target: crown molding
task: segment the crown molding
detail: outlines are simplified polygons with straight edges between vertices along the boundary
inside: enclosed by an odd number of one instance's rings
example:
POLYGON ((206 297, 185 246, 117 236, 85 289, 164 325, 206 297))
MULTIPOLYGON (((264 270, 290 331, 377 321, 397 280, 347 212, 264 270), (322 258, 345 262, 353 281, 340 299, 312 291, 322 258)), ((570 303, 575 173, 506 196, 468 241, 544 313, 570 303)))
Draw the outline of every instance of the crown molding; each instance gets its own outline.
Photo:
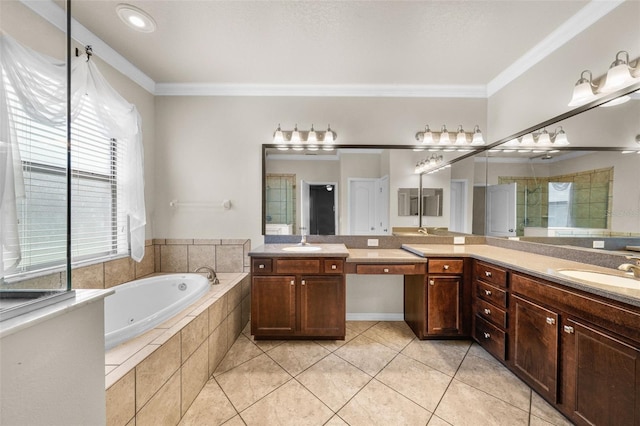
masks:
MULTIPOLYGON (((150 93, 155 94, 156 83, 148 76, 93 33, 77 21, 72 18, 71 29, 71 35, 73 39, 83 46, 92 45, 94 55, 99 57, 112 67, 126 76, 150 93)), ((19 0, 26 6, 63 32, 66 32, 66 12, 51 0, 19 0)))
POLYGON ((527 71, 539 62, 596 22, 624 2, 626 0, 593 0, 562 24, 536 45, 499 74, 487 84, 487 96, 490 97, 527 71))
POLYGON ((297 97, 370 97, 429 98, 487 98, 485 85, 332 85, 301 85, 279 84, 223 84, 201 83, 156 83, 156 95, 161 96, 252 96, 297 97))

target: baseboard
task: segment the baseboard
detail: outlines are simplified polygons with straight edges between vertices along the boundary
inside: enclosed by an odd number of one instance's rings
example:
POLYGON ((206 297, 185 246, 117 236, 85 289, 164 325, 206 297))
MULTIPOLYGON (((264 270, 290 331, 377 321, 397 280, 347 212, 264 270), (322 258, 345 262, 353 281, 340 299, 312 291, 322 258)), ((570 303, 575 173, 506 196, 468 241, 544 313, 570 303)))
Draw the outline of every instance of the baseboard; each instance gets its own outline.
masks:
POLYGON ((404 313, 346 313, 346 321, 404 321, 404 313))

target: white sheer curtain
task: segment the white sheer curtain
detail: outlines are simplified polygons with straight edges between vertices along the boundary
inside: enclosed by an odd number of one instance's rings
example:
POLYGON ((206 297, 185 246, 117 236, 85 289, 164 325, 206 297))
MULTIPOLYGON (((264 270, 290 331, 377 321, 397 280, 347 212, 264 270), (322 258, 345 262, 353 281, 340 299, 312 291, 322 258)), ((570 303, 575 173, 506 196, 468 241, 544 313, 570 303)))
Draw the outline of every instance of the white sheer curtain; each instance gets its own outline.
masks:
MULTIPOLYGON (((3 76, 0 92, 0 208, 0 241, 5 257, 0 252, 0 277, 2 277, 20 262, 20 249, 17 232, 16 198, 24 196, 22 169, 17 141, 8 110, 5 82, 5 78, 9 81, 29 117, 34 120, 52 126, 63 126, 66 121, 66 73, 65 63, 32 50, 23 46, 6 34, 0 32, 0 60, 3 76)), ((146 218, 144 200, 143 157, 141 119, 136 107, 125 100, 108 84, 93 62, 85 57, 78 57, 72 63, 71 103, 72 121, 76 118, 87 102, 92 101, 103 124, 125 150, 125 163, 121 169, 126 190, 125 207, 129 220, 131 257, 139 262, 144 255, 144 245, 146 218)))

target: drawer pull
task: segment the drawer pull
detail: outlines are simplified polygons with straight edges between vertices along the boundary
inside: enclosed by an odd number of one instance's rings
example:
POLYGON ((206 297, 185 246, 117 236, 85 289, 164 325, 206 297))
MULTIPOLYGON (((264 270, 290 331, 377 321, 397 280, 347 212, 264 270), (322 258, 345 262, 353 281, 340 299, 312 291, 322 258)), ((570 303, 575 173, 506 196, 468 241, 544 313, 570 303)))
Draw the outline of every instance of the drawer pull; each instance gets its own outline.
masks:
POLYGON ((429 280, 429 285, 433 286, 435 284, 434 280, 429 280))
POLYGON ((485 276, 487 277, 491 277, 492 275, 493 274, 489 271, 485 271, 485 276))
POLYGON ((336 270, 337 269, 337 265, 333 264, 332 263, 331 268, 332 270, 336 270))
POLYGON ((384 268, 383 271, 384 273, 388 273, 389 271, 389 269, 388 268, 384 268))
POLYGON ((485 339, 489 339, 491 337, 490 333, 486 332, 483 332, 483 335, 485 339))
POLYGON ((304 280, 302 280, 301 283, 301 285, 306 285, 306 281, 304 280))
POLYGON ((445 265, 447 264, 443 265, 443 269, 446 270, 450 269, 449 268, 449 265, 445 265))
POLYGON ((261 264, 257 267, 260 269, 264 269, 265 267, 265 265, 263 264, 261 264))
POLYGON ((556 321, 555 320, 554 318, 548 317, 546 319, 546 323, 550 325, 554 325, 556 321))
POLYGON ((493 293, 489 290, 486 290, 485 288, 484 292, 486 296, 491 296, 492 294, 493 293))
POLYGON ((290 283, 290 285, 293 285, 291 286, 295 285, 295 281, 293 280, 291 280, 290 283))
POLYGON ((491 315, 491 310, 487 308, 486 307, 483 311, 485 315, 491 315))
POLYGON ((569 326, 565 325, 563 328, 565 333, 569 334, 573 334, 574 332, 574 327, 569 326))

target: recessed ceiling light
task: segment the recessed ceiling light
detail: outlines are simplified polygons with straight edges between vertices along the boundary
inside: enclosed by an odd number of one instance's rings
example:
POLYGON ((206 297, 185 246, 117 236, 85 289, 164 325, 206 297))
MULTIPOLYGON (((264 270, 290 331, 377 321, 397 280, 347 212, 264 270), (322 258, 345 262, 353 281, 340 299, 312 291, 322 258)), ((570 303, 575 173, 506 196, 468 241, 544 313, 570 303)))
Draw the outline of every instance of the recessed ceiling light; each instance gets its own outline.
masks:
POLYGON ((153 32, 156 28, 156 24, 153 18, 146 12, 132 5, 122 3, 116 6, 116 11, 121 20, 130 27, 141 32, 153 32))

